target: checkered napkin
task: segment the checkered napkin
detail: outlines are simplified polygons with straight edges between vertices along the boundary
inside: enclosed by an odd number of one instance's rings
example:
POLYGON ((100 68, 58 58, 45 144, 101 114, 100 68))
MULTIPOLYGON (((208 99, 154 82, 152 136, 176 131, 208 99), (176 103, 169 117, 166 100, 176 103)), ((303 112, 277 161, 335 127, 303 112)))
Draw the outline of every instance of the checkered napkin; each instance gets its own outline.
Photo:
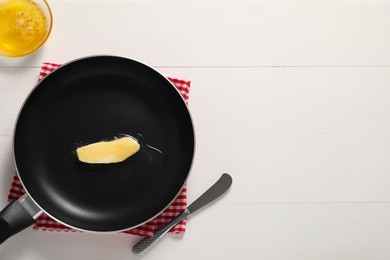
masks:
MULTIPOLYGON (((187 204, 187 194, 186 187, 184 187, 179 195, 171 205, 155 218, 142 226, 122 232, 123 233, 149 237, 153 236, 155 229, 168 222, 186 208, 187 204)), ((33 228, 36 230, 49 231, 53 231, 74 232, 77 231, 61 224, 44 214, 42 214, 36 221, 33 228)), ((26 193, 25 192, 17 175, 15 173, 8 196, 8 201, 17 199, 26 193)), ((186 102, 188 102, 190 85, 191 82, 186 80, 181 80, 174 78, 167 78, 172 82, 182 95, 186 102)), ((41 80, 52 71, 61 66, 61 64, 49 63, 43 63, 39 77, 39 81, 41 80)), ((170 230, 171 233, 184 233, 185 231, 186 223, 185 220, 170 230)))

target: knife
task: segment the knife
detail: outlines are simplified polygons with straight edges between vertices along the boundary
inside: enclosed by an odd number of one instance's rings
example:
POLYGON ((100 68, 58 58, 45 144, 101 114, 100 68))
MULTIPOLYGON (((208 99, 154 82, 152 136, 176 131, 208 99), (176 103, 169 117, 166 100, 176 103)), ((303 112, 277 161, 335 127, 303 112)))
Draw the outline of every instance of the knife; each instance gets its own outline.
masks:
POLYGON ((142 239, 133 247, 132 252, 136 255, 140 255, 152 246, 165 234, 173 227, 179 223, 188 216, 204 206, 208 204, 219 197, 228 190, 232 183, 232 178, 228 173, 224 173, 216 183, 212 186, 190 205, 183 211, 169 222, 157 229, 152 237, 142 239))

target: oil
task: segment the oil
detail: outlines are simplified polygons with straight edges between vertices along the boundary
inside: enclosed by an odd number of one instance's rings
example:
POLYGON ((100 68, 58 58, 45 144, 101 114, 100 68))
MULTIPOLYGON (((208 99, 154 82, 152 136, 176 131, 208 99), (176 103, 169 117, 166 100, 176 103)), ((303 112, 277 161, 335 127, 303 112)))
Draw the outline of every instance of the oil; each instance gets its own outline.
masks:
POLYGON ((142 135, 138 133, 137 136, 138 143, 140 144, 140 150, 137 155, 135 162, 135 171, 143 174, 147 174, 153 177, 153 178, 157 178, 163 171, 165 164, 166 159, 164 153, 160 150, 146 143, 142 135))
POLYGON ((42 9, 34 2, 30 0, 0 0, 0 54, 8 56, 21 56, 30 53, 39 47, 45 40, 49 30, 47 18, 42 9))

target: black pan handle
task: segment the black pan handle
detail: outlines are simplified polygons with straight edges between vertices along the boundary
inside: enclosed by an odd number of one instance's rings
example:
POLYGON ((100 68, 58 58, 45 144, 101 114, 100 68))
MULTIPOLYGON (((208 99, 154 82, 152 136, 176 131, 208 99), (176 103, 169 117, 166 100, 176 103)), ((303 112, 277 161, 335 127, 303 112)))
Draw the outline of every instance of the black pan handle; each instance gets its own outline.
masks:
POLYGON ((22 197, 22 198, 18 200, 14 200, 3 209, 0 213, 0 244, 1 244, 10 237, 16 234, 26 228, 30 226, 35 222, 34 215, 39 214, 38 208, 35 204, 31 206, 31 199, 27 199, 26 197, 22 197))

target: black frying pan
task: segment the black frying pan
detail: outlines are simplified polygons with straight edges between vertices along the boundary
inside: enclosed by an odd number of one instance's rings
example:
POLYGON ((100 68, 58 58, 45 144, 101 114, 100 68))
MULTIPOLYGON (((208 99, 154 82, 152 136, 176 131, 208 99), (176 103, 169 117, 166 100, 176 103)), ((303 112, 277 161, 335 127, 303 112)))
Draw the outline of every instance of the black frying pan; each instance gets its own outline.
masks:
POLYGON ((179 193, 186 181, 192 163, 194 150, 194 133, 191 118, 185 102, 172 83, 155 70, 139 62, 125 58, 109 56, 98 56, 80 59, 64 65, 49 75, 36 86, 24 103, 16 123, 14 135, 14 154, 18 175, 29 196, 12 203, 0 213, 0 242, 34 222, 32 215, 36 218, 42 211, 60 222, 73 228, 89 231, 106 232, 119 231, 139 226, 157 215, 167 207, 179 193), (75 155, 75 149, 81 145, 109 139, 121 135, 131 135, 139 139, 141 146, 140 152, 121 163, 106 166, 81 164, 75 155))

